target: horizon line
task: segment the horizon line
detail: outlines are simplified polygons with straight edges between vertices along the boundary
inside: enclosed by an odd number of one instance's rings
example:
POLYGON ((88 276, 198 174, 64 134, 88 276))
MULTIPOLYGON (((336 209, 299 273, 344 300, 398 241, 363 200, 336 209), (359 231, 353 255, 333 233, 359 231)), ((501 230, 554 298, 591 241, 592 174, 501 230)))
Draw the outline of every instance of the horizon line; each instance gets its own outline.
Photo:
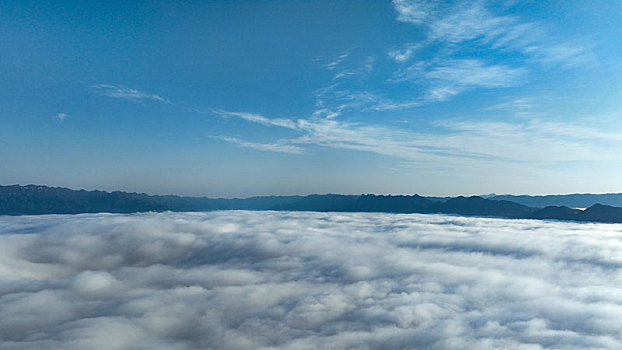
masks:
POLYGON ((485 194, 469 194, 447 195, 425 195, 417 193, 404 194, 392 193, 334 193, 330 192, 320 193, 294 194, 276 194, 254 195, 243 197, 224 197, 204 195, 199 195, 163 194, 158 194, 126 190, 113 190, 91 189, 82 188, 78 189, 65 186, 61 186, 29 183, 31 184, 22 185, 18 183, 6 185, 0 184, 0 187, 13 187, 11 186, 28 187, 30 186, 66 189, 74 191, 103 192, 110 193, 119 192, 131 194, 136 194, 152 196, 173 196, 189 198, 231 199, 243 199, 267 197, 301 197, 319 195, 317 196, 328 195, 355 196, 371 195, 378 196, 414 196, 438 198, 475 197, 489 198, 499 196, 522 196, 535 197, 558 196, 583 195, 622 195, 622 192, 611 192, 599 193, 585 192, 581 193, 577 192, 573 193, 551 194, 513 194, 509 193, 499 194, 493 192, 485 194))

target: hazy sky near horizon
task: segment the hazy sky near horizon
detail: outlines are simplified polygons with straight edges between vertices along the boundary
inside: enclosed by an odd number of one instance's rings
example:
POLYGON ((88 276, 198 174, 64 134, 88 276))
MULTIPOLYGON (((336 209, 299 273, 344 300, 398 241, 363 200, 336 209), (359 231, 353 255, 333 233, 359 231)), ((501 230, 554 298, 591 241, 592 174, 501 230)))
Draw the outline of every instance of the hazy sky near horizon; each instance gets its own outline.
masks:
POLYGON ((442 195, 497 193, 525 193, 622 192, 618 176, 622 171, 622 37, 622 1, 397 1, 63 1, 3 1, 0 5, 0 184, 31 183, 81 188, 231 197, 271 194, 342 193, 380 193, 442 195))

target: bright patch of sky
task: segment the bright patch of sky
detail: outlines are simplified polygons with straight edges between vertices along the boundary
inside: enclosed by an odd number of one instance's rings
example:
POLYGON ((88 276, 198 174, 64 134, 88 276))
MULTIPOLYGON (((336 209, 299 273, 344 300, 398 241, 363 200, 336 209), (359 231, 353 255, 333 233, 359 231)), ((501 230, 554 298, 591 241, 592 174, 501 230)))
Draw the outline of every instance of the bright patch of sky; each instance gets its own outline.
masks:
POLYGON ((93 3, 89 2, 5 1, 0 8, 0 184, 33 183, 82 188, 219 196, 324 193, 384 193, 445 195, 499 193, 621 192, 618 176, 622 171, 622 117, 621 3, 608 1, 395 1, 230 1, 188 2, 158 1, 93 3))

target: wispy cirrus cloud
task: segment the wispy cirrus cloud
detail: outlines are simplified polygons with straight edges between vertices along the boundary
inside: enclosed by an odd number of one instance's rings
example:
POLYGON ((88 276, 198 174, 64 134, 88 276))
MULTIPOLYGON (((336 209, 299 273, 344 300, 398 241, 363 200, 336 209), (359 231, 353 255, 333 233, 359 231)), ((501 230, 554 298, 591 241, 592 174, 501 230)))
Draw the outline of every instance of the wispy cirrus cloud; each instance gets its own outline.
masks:
POLYGON ((485 7, 484 3, 480 1, 475 1, 471 2, 465 2, 453 5, 448 9, 429 17, 424 24, 428 30, 429 36, 428 40, 458 44, 466 41, 479 40, 478 44, 489 44, 494 45, 497 39, 507 38, 508 33, 517 35, 517 28, 523 29, 528 27, 520 27, 514 26, 521 22, 515 17, 506 15, 495 15, 485 7))
POLYGON ((338 68, 342 62, 343 63, 349 56, 349 55, 350 54, 346 53, 338 56, 333 60, 325 64, 324 67, 329 70, 333 70, 338 68))
POLYGON ((340 121, 335 119, 316 118, 306 119, 287 119, 272 123, 270 118, 265 117, 249 119, 244 117, 246 113, 229 113, 234 116, 256 123, 283 127, 301 133, 298 137, 278 140, 277 146, 290 145, 298 147, 295 153, 310 145, 339 149, 346 149, 374 153, 391 157, 407 162, 416 162, 424 167, 439 164, 447 164, 453 166, 469 164, 470 167, 498 167, 500 163, 508 166, 518 164, 538 164, 544 161, 551 162, 569 162, 614 161, 621 158, 613 145, 622 146, 622 138, 617 134, 585 124, 564 122, 555 122, 536 118, 514 122, 461 120, 457 119, 431 122, 429 127, 437 131, 417 132, 382 126, 340 121))
MULTIPOLYGON (((487 1, 462 2, 410 0, 395 0, 393 4, 397 13, 397 20, 420 28, 423 39, 418 42, 411 40, 387 52, 393 62, 389 69, 372 71, 375 61, 370 55, 362 66, 348 68, 346 64, 354 60, 350 54, 337 56, 323 67, 336 73, 328 86, 315 90, 317 109, 310 118, 271 118, 251 113, 215 111, 222 116, 239 118, 269 127, 282 127, 299 133, 298 137, 278 140, 278 145, 292 145, 302 149, 312 145, 331 148, 356 150, 384 155, 424 166, 465 163, 475 166, 494 166, 521 163, 556 162, 587 162, 594 159, 611 160, 619 158, 610 145, 620 143, 619 138, 590 124, 579 121, 567 123, 557 122, 526 113, 518 120, 496 121, 451 119, 426 125, 427 131, 407 130, 357 121, 357 113, 405 110, 436 102, 445 101, 463 93, 516 87, 529 81, 537 70, 578 68, 590 61, 589 48, 580 42, 560 41, 544 23, 525 21, 515 14, 504 14, 504 6, 493 6, 487 1), (382 79, 381 83, 370 80, 371 84, 366 83, 370 76, 382 79), (512 60, 496 59, 510 54, 512 60), (425 60, 418 57, 420 52, 425 52, 425 60)), ((523 111, 527 108, 526 103, 515 98, 510 102, 494 101, 488 111, 520 106, 523 111)))
POLYGON ((592 64, 594 58, 588 47, 580 45, 568 43, 560 43, 562 44, 550 45, 546 45, 527 47, 523 50, 527 53, 531 54, 534 60, 549 65, 558 65, 563 68, 568 68, 584 66, 592 64))
POLYGON ((407 67, 396 70, 390 80, 397 83, 412 82, 420 85, 424 91, 423 95, 418 97, 419 103, 434 101, 442 101, 469 90, 502 88, 519 85, 527 79, 530 70, 523 67, 513 67, 508 65, 488 63, 481 59, 450 59, 427 62, 416 62, 407 67))
POLYGON ((59 122, 63 123, 62 122, 69 117, 69 115, 65 113, 59 113, 54 116, 55 120, 56 118, 59 122))
POLYGON ((433 9, 433 5, 431 2, 424 0, 394 0, 393 4, 398 13, 397 21, 407 22, 415 24, 422 24, 426 20, 430 13, 433 9))
POLYGON ((517 98, 512 98, 502 102, 495 104, 486 108, 488 110, 500 110, 519 111, 528 110, 533 108, 535 104, 534 98, 524 97, 519 97, 517 98))
POLYGON ((515 68, 503 65, 487 64, 480 60, 474 59, 466 59, 462 60, 450 60, 436 66, 425 73, 425 77, 431 82, 432 86, 428 92, 428 98, 435 100, 443 100, 449 97, 472 88, 496 88, 512 86, 518 84, 527 73, 526 69, 520 68, 515 68))
POLYGON ((241 147, 264 151, 283 153, 298 154, 303 152, 303 148, 295 145, 276 142, 277 143, 261 143, 246 141, 237 138, 224 136, 219 136, 215 135, 210 137, 222 140, 231 143, 235 144, 241 147))
POLYGON ((318 99, 322 101, 322 105, 328 104, 328 100, 334 105, 332 109, 324 107, 317 112, 321 113, 332 114, 332 117, 340 115, 345 111, 381 111, 411 109, 432 101, 442 101, 469 90, 482 89, 502 88, 518 85, 528 77, 528 69, 499 64, 490 64, 480 59, 449 59, 430 62, 416 62, 407 67, 398 69, 389 80, 395 83, 416 83, 422 87, 422 91, 419 95, 406 99, 397 100, 380 94, 367 91, 361 91, 341 90, 337 83, 318 91, 318 99))
POLYGON ((421 44, 417 44, 409 43, 398 49, 392 50, 388 52, 389 57, 398 62, 405 62, 411 59, 417 50, 423 46, 421 44))
POLYGON ((446 44, 445 50, 449 52, 462 51, 462 45, 468 43, 467 47, 478 46, 488 50, 515 51, 542 63, 552 63, 567 67, 587 63, 591 58, 588 48, 579 41, 561 41, 552 34, 550 29, 542 23, 536 22, 526 22, 516 15, 498 14, 489 9, 487 1, 457 2, 443 1, 397 0, 393 2, 397 15, 398 20, 422 27, 427 32, 427 37, 419 45, 425 46, 435 42, 446 44))
POLYGON ((376 104, 371 107, 373 110, 382 111, 388 111, 409 109, 420 106, 423 104, 421 100, 417 99, 400 101, 385 99, 379 99, 376 104))
POLYGON ((330 119, 340 116, 345 113, 356 111, 358 112, 400 110, 419 106, 424 102, 419 98, 415 98, 404 100, 395 100, 379 94, 363 90, 341 90, 339 84, 334 84, 316 91, 317 104, 320 108, 314 112, 314 116, 330 119))
POLYGON ((360 64, 354 67, 346 68, 340 70, 333 78, 334 81, 339 80, 345 78, 359 78, 366 75, 372 71, 374 67, 375 59, 374 57, 369 56, 360 64))
POLYGON ((134 102, 143 102, 148 100, 160 102, 168 104, 172 104, 173 103, 169 100, 156 94, 152 94, 141 91, 123 86, 118 86, 106 84, 96 84, 91 86, 94 92, 101 95, 113 98, 125 99, 130 100, 134 102))
POLYGON ((399 21, 411 24, 420 29, 423 37, 419 42, 405 43, 401 48, 388 50, 387 55, 400 65, 389 80, 398 84, 413 83, 420 86, 413 97, 419 100, 421 104, 447 100, 453 96, 475 89, 496 89, 519 85, 530 80, 529 73, 537 70, 581 68, 592 66, 594 59, 589 46, 579 39, 562 40, 554 35, 552 29, 540 22, 526 21, 514 14, 503 14, 503 6, 496 6, 496 11, 492 10, 489 1, 456 2, 451 1, 396 0, 392 2, 399 21), (487 61, 484 57, 506 57, 510 53, 513 59, 504 63, 492 60, 487 61), (417 60, 418 51, 425 52, 425 61, 417 60), (480 54, 471 54, 474 50, 480 54))
MULTIPOLYGON (((345 55, 341 55, 339 61, 333 61, 339 63, 339 68, 335 73, 330 81, 329 85, 319 88, 315 90, 316 105, 318 108, 315 112, 316 116, 324 115, 328 118, 335 118, 347 111, 358 110, 372 106, 379 96, 367 91, 357 89, 343 88, 354 82, 361 83, 367 79, 374 69, 377 59, 373 56, 367 56, 363 59, 355 63, 349 62, 349 65, 342 64, 345 55)), ((330 72, 338 66, 325 66, 330 72)))
POLYGON ((271 119, 257 114, 240 112, 233 112, 218 110, 212 111, 219 115, 226 117, 237 117, 246 120, 250 122, 258 123, 267 126, 275 126, 287 128, 292 129, 296 129, 296 123, 289 119, 281 119, 277 118, 271 119))
MULTIPOLYGON (((449 100, 453 97, 471 91, 498 89, 519 86, 533 79, 535 73, 544 70, 588 67, 593 59, 589 47, 580 40, 562 40, 554 35, 554 30, 542 22, 524 20, 516 14, 506 14, 508 8, 503 5, 492 6, 491 2, 483 0, 470 2, 449 1, 395 0, 393 5, 397 13, 397 20, 417 27, 422 38, 418 41, 410 40, 385 52, 397 65, 380 83, 372 80, 367 84, 360 84, 363 69, 340 69, 328 87, 318 90, 319 109, 329 109, 331 115, 343 115, 349 111, 357 112, 411 109, 425 104, 449 100), (510 56, 512 60, 498 59, 510 56)), ((335 59, 334 64, 343 62, 335 59)))

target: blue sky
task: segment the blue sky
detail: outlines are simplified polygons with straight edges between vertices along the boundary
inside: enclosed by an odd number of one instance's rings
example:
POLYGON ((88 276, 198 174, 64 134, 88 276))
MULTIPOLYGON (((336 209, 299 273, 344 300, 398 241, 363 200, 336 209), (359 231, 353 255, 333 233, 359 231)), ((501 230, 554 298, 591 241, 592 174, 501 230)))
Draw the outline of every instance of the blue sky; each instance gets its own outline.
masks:
POLYGON ((231 197, 272 194, 343 193, 377 193, 443 195, 495 193, 527 193, 622 192, 619 176, 622 172, 622 3, 615 1, 396 1, 125 1, 91 2, 5 1, 0 4, 0 184, 31 183, 80 188, 231 197))

